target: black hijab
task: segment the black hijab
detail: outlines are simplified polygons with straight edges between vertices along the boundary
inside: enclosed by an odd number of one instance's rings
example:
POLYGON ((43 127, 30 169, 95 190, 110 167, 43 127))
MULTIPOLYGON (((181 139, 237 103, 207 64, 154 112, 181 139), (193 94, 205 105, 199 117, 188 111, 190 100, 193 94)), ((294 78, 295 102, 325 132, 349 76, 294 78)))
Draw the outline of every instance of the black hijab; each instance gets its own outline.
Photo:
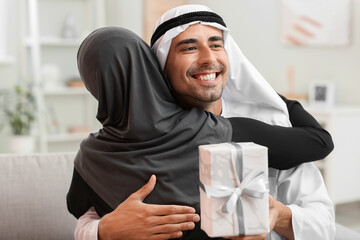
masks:
MULTIPOLYGON (((158 60, 150 48, 140 37, 126 29, 114 27, 109 27, 96 30, 87 37, 80 46, 78 53, 78 68, 86 87, 98 101, 98 109, 97 118, 103 126, 97 133, 93 133, 81 143, 75 162, 75 168, 83 179, 113 210, 132 193, 136 191, 146 183, 152 174, 157 175, 157 181, 154 191, 146 198, 144 202, 160 204, 178 204, 192 206, 199 210, 198 163, 198 145, 211 143, 230 142, 232 134, 232 129, 228 120, 199 109, 184 111, 178 105, 173 97, 169 83, 164 79, 158 60)), ((72 194, 71 198, 76 198, 76 194, 72 194)))

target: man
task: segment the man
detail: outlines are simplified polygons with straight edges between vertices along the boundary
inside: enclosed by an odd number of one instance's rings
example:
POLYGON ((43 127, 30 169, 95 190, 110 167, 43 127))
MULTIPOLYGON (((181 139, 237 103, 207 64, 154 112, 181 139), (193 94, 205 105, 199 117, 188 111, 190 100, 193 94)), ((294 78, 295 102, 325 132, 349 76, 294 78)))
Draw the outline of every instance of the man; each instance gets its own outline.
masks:
MULTIPOLYGON (((250 83, 242 82, 241 87, 249 89, 241 91, 246 92, 251 96, 239 96, 240 101, 233 101, 229 98, 221 100, 222 91, 226 85, 229 73, 228 64, 230 65, 230 80, 234 75, 234 56, 228 55, 231 51, 225 51, 226 42, 231 40, 225 27, 208 26, 211 20, 201 20, 206 26, 195 23, 190 24, 184 29, 175 35, 170 42, 162 45, 155 42, 162 41, 161 37, 154 40, 155 50, 164 69, 165 74, 171 83, 177 98, 184 108, 199 107, 218 115, 221 114, 228 117, 241 116, 256 118, 263 121, 284 126, 289 126, 284 106, 272 91, 268 91, 269 87, 252 67, 241 55, 237 56, 248 65, 242 71, 249 70, 240 74, 247 76, 250 83), (169 51, 158 52, 168 43, 169 51), (255 101, 255 111, 253 98, 261 98, 255 101), (258 103, 267 103, 265 107, 258 103), (250 95, 256 92, 256 96, 250 95), (257 116, 251 115, 255 112, 257 116), (259 92, 264 93, 259 96, 259 92), (237 106, 240 102, 242 106, 237 106)), ((304 239, 311 237, 329 239, 333 236, 333 215, 332 206, 329 200, 320 175, 312 165, 307 164, 297 168, 284 171, 270 169, 270 192, 278 201, 270 197, 270 211, 272 238, 280 238, 280 234, 289 239, 297 238, 304 239), (303 187, 299 181, 305 181, 303 187), (306 180, 311 182, 311 186, 307 184, 306 180)), ((141 202, 154 187, 154 178, 151 178, 148 184, 131 196, 114 211, 101 219, 99 226, 99 238, 101 239, 109 233, 114 237, 126 236, 126 239, 139 239, 142 234, 141 230, 136 228, 136 218, 130 217, 135 210, 135 206, 146 208, 141 202), (125 229, 123 232, 119 229, 125 229)), ((191 229, 193 225, 188 217, 181 217, 176 220, 179 224, 165 227, 172 228, 172 230, 167 229, 168 236, 153 235, 161 239, 181 237, 181 230, 191 229)), ((175 17, 171 15, 170 19, 186 14, 190 11, 186 7, 175 10, 175 17)), ((189 6, 192 12, 196 10, 210 12, 207 8, 200 6, 189 6)), ((250 239, 265 239, 267 236, 255 236, 250 239)), ((198 222, 198 216, 193 215, 193 221, 198 222)), ((225 88, 225 94, 234 90, 225 88)), ((168 32, 177 27, 176 26, 166 32, 168 32)), ((188 23, 178 25, 183 26, 188 23)))

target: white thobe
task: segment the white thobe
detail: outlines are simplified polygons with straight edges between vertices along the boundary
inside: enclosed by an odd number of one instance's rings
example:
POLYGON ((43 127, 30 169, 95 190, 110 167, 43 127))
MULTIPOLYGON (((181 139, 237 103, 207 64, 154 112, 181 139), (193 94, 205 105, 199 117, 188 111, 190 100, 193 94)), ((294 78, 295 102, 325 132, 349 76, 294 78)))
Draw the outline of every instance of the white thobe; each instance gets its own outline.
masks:
MULTIPOLYGON (((292 213, 292 224, 295 240, 318 239, 330 240, 335 238, 335 217, 333 205, 329 197, 321 174, 313 163, 305 163, 296 167, 286 170, 269 169, 269 180, 270 194, 277 200, 289 207, 292 213)), ((272 232, 267 239, 275 240, 286 239, 273 231, 272 232)))

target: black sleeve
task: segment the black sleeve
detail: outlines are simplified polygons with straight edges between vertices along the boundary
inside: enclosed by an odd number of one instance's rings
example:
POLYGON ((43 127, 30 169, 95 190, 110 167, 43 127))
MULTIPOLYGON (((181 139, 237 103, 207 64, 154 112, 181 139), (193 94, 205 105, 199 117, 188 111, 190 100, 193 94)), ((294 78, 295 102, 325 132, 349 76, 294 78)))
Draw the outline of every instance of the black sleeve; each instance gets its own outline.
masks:
POLYGON ((233 128, 232 142, 253 142, 268 147, 269 166, 281 170, 292 168, 302 163, 314 161, 324 158, 332 151, 334 147, 331 135, 325 130, 321 126, 297 101, 289 100, 282 96, 281 97, 287 105, 291 122, 293 127, 283 127, 274 125, 270 125, 263 122, 247 118, 229 118, 233 128))
POLYGON ((78 218, 86 213, 90 207, 95 207, 97 214, 101 217, 114 210, 97 194, 91 188, 83 179, 74 167, 73 175, 69 190, 66 198, 68 211, 74 216, 78 218))

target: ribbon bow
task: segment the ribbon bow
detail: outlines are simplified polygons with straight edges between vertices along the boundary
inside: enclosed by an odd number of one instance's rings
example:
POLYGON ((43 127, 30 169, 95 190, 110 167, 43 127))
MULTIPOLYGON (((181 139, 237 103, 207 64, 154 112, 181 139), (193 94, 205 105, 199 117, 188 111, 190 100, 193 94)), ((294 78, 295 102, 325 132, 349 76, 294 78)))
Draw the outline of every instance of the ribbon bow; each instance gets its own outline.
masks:
POLYGON ((233 143, 228 143, 231 150, 231 162, 236 182, 236 187, 232 187, 221 185, 210 186, 204 185, 200 182, 200 186, 209 198, 227 198, 225 202, 221 207, 221 211, 226 214, 232 214, 236 210, 238 221, 239 233, 245 234, 244 220, 242 207, 241 196, 245 194, 246 195, 255 198, 262 199, 265 193, 269 192, 268 185, 268 180, 266 175, 263 170, 255 169, 251 170, 245 177, 242 176, 243 166, 243 155, 241 145, 233 143))
POLYGON ((254 198, 262 199, 264 195, 268 190, 266 182, 266 176, 264 171, 258 170, 255 169, 245 176, 245 177, 238 187, 230 187, 222 185, 210 186, 200 184, 201 186, 208 197, 217 198, 221 198, 226 197, 227 199, 221 208, 222 212, 229 214, 233 213, 238 201, 241 201, 239 197, 245 194, 254 198))

